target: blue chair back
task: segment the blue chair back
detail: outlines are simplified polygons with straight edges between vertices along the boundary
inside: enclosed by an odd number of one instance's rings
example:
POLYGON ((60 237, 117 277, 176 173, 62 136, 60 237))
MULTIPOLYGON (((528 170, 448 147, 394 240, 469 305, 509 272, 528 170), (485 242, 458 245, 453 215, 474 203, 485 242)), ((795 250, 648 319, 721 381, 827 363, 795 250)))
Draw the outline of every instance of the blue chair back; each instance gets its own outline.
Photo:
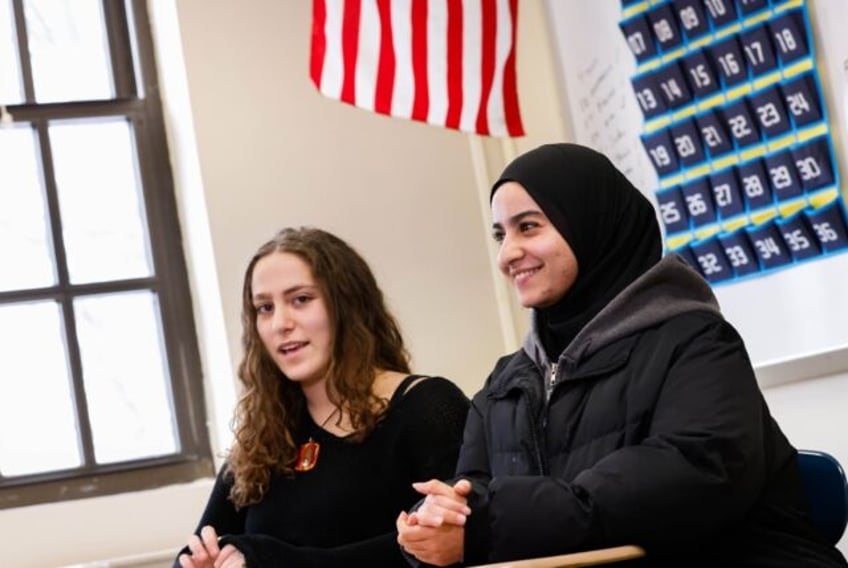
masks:
POLYGON ((834 545, 840 540, 848 523, 848 482, 840 463, 831 455, 825 452, 809 450, 798 450, 798 456, 799 468, 808 499, 813 522, 827 540, 834 545))

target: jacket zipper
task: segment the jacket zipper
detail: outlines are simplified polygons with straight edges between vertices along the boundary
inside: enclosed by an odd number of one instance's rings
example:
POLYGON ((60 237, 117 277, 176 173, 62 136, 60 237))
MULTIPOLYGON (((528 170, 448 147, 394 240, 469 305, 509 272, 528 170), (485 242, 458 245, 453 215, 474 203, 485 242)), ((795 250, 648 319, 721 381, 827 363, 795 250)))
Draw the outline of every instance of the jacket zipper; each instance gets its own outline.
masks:
POLYGON ((558 365, 557 363, 552 363, 551 366, 549 379, 547 383, 545 392, 546 394, 546 402, 550 400, 553 388, 556 380, 556 376, 558 365))
POLYGON ((545 400, 543 401, 541 426, 540 430, 541 438, 535 435, 534 445, 537 459, 541 475, 547 475, 547 471, 546 463, 541 450, 541 439, 544 439, 546 429, 547 429, 549 403, 555 381, 556 381, 557 363, 551 363, 550 375, 544 386, 545 394, 545 400))

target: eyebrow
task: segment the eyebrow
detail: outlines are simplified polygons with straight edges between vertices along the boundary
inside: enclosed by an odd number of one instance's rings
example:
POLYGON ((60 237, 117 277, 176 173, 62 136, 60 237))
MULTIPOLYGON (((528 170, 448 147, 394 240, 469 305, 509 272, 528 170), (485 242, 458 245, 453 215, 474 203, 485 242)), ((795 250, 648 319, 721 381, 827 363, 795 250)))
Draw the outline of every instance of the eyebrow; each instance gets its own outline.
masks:
MULTIPOLYGON (((538 210, 533 209, 520 212, 514 215, 507 219, 507 225, 514 225, 520 223, 524 219, 528 217, 541 216, 542 212, 538 210)), ((502 223, 495 222, 491 225, 493 229, 498 229, 503 227, 502 223)))
MULTIPOLYGON (((316 290, 320 288, 316 285, 312 284, 297 284, 288 288, 283 291, 283 296, 288 296, 301 291, 306 290, 316 290)), ((265 292, 261 291, 257 293, 251 293, 251 297, 254 299, 264 299, 273 296, 273 293, 265 292)))

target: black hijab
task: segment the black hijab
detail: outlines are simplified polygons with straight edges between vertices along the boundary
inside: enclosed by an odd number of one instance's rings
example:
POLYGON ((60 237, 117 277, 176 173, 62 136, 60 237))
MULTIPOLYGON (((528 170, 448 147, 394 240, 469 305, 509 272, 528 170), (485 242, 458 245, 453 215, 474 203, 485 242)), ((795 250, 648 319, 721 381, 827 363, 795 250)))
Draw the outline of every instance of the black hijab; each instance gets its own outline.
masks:
POLYGON ((645 196, 632 185, 607 157, 591 149, 574 144, 563 143, 544 145, 523 154, 509 163, 491 190, 490 201, 501 184, 510 181, 518 182, 525 189, 572 248, 578 263, 578 275, 573 285, 561 300, 548 307, 535 309, 539 334, 548 357, 554 361, 584 326, 629 284, 660 260, 662 252, 660 232, 654 208, 645 196))

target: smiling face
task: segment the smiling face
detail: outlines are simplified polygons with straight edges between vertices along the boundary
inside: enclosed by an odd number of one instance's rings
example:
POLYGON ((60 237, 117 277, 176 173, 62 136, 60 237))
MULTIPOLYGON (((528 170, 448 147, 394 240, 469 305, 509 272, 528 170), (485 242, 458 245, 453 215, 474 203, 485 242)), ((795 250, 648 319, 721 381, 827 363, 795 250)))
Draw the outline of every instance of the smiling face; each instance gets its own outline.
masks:
POLYGON ((520 302, 524 307, 543 308, 558 302, 573 285, 578 275, 577 259, 569 245, 525 189, 518 182, 505 182, 497 190, 492 198, 493 235, 499 246, 497 260, 500 271, 506 276, 516 289, 520 302))
POLYGON ((272 252, 257 261, 253 270, 251 282, 251 294, 256 316, 255 323, 257 332, 267 352, 282 372, 291 380, 300 384, 304 388, 324 381, 331 361, 334 335, 325 299, 321 290, 314 278, 310 266, 298 255, 285 252, 272 252))

